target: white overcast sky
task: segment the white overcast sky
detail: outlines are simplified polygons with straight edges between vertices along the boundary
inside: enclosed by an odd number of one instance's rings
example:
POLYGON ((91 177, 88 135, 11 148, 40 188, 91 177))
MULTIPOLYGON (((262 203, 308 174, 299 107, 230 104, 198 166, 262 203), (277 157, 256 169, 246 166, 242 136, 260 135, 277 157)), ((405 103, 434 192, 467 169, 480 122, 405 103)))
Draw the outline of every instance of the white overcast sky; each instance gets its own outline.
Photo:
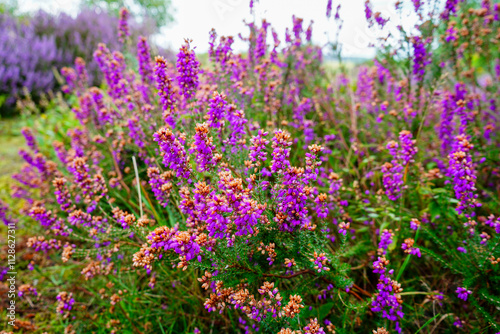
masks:
MULTIPOLYGON (((375 28, 368 28, 364 15, 364 0, 333 0, 333 12, 330 21, 325 17, 327 0, 261 0, 255 4, 254 14, 258 23, 263 17, 273 25, 283 41, 286 27, 292 27, 292 14, 303 18, 305 27, 313 20, 313 42, 323 45, 328 41, 327 33, 333 40, 336 32, 333 21, 336 5, 341 4, 341 17, 344 23, 339 39, 343 46, 343 56, 370 57, 375 53, 368 45, 374 42, 381 32, 375 28)), ((209 31, 214 27, 219 35, 236 35, 241 32, 246 35, 248 30, 244 25, 243 20, 250 21, 254 19, 249 10, 249 0, 171 0, 175 11, 175 22, 168 27, 164 28, 156 38, 158 43, 176 49, 180 46, 185 38, 193 39, 193 45, 197 47, 198 52, 204 52, 208 50, 209 31)), ((77 15, 79 0, 21 0, 19 4, 21 11, 32 11, 40 9, 53 13, 64 11, 72 15, 77 15)), ((407 15, 400 20, 394 10, 394 0, 372 0, 373 10, 382 12, 383 17, 391 17, 387 29, 395 31, 394 26, 402 23, 407 28, 416 24, 416 15, 407 15)), ((244 48, 243 43, 235 44, 235 48, 240 50, 244 48)), ((411 1, 406 0, 407 5, 411 7, 411 1)))

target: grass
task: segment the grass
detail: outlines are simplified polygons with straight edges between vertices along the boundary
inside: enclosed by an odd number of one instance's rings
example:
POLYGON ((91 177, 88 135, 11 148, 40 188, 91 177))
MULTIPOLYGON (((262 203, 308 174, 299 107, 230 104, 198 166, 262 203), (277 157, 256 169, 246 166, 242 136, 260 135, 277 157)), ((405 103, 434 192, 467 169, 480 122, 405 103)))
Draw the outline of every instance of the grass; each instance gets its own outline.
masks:
POLYGON ((19 170, 23 162, 22 158, 18 154, 18 149, 25 147, 24 143, 24 139, 20 131, 23 123, 21 118, 17 117, 17 118, 4 119, 0 120, 0 166, 0 190, 2 193, 0 197, 4 199, 5 194, 3 194, 6 190, 8 193, 8 189, 11 183, 12 185, 11 177, 14 172, 19 170))

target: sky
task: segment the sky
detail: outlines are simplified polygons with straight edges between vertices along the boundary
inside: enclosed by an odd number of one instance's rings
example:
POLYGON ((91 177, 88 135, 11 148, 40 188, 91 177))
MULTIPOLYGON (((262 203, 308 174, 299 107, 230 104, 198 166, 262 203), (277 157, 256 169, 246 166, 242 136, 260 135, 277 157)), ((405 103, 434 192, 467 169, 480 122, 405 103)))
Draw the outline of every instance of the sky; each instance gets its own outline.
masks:
MULTIPOLYGON (((380 11, 383 17, 390 17, 390 21, 383 32, 376 28, 369 28, 365 18, 364 9, 364 0, 333 0, 333 12, 332 17, 329 21, 325 16, 327 0, 261 0, 255 3, 254 13, 250 15, 249 0, 172 0, 175 22, 169 26, 162 28, 161 32, 155 38, 156 42, 165 47, 176 49, 180 47, 185 38, 192 39, 198 53, 208 51, 209 32, 212 28, 216 29, 218 35, 235 36, 239 33, 247 34, 248 30, 243 21, 251 22, 254 18, 259 23, 264 17, 279 34, 283 41, 286 28, 292 26, 292 15, 303 18, 305 29, 313 19, 313 42, 322 45, 335 39, 336 27, 333 21, 336 5, 341 4, 340 16, 344 20, 343 27, 339 35, 339 41, 342 45, 343 56, 368 58, 374 56, 374 50, 368 45, 375 42, 377 38, 388 31, 396 32, 395 25, 400 24, 410 27, 416 23, 416 17, 412 15, 399 18, 394 9, 394 0, 372 0, 373 12, 380 11)), ((24 0, 19 2, 21 11, 33 11, 40 9, 56 14, 63 11, 71 15, 77 15, 79 0, 24 0)), ((245 50, 243 42, 236 42, 233 48, 239 51, 245 50)))

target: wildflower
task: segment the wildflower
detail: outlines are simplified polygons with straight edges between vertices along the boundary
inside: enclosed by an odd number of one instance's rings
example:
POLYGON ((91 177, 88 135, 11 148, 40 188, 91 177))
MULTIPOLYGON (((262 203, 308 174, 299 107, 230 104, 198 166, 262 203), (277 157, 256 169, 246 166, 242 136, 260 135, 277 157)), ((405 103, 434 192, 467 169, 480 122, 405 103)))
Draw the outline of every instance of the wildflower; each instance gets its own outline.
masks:
POLYGON ((412 40, 413 52, 413 73, 417 81, 421 82, 424 77, 425 73, 425 67, 430 63, 430 59, 427 53, 425 45, 426 42, 421 39, 423 38, 419 36, 415 36, 412 40))
POLYGON ((57 311, 58 313, 63 314, 70 311, 75 302, 72 293, 68 293, 63 291, 58 294, 56 298, 58 300, 57 311))
POLYGON ((347 231, 348 231, 350 227, 350 223, 348 222, 340 222, 338 226, 339 228, 339 233, 344 235, 345 236, 347 235, 347 231))
POLYGON ((160 174, 160 170, 156 167, 150 167, 147 171, 148 176, 150 185, 154 195, 158 202, 164 207, 168 206, 169 201, 169 197, 173 186, 171 182, 170 182, 173 176, 173 171, 168 171, 160 174))
POLYGON ((327 4, 326 17, 329 18, 331 17, 332 7, 332 2, 333 2, 332 0, 328 0, 327 4))
POLYGON ((453 324, 455 326, 458 328, 463 328, 464 324, 463 322, 460 318, 456 317, 455 316, 455 320, 453 324))
POLYGON ((200 124, 196 124, 194 140, 189 151, 192 154, 196 154, 196 159, 198 170, 201 172, 210 170, 216 164, 219 159, 215 153, 215 148, 212 137, 209 136, 210 133, 208 123, 207 122, 200 124))
POLYGON ((267 152, 265 151, 266 147, 269 141, 264 138, 268 135, 268 132, 262 131, 264 130, 259 130, 257 136, 253 136, 251 140, 252 146, 251 144, 250 149, 249 157, 253 163, 256 163, 258 167, 261 163, 267 159, 267 152))
POLYGON ((478 195, 474 193, 476 189, 475 186, 476 174, 470 153, 474 146, 469 142, 466 136, 460 135, 455 138, 453 150, 449 157, 449 161, 448 176, 453 179, 453 185, 457 199, 459 200, 456 210, 459 214, 465 213, 466 217, 470 217, 474 216, 473 209, 482 205, 477 202, 478 195))
POLYGON ((285 258, 285 266, 289 268, 290 268, 296 265, 296 263, 294 259, 293 258, 291 259, 285 258))
POLYGON ((319 324, 317 318, 310 320, 309 324, 308 324, 303 328, 305 334, 326 334, 324 330, 319 324))
POLYGON ((327 199, 327 195, 323 193, 321 194, 320 194, 316 197, 315 202, 317 204, 315 210, 317 214, 318 218, 320 218, 325 219, 328 215, 329 210, 328 209, 326 201, 327 199))
POLYGON ((267 36, 267 30, 270 24, 265 20, 262 21, 262 26, 258 31, 257 39, 256 40, 254 52, 254 56, 257 60, 261 59, 265 56, 267 48, 266 40, 267 36))
POLYGON ((199 63, 196 58, 194 51, 190 49, 190 44, 192 41, 186 39, 184 44, 181 48, 177 56, 177 67, 178 73, 177 80, 181 89, 181 93, 187 101, 194 96, 198 87, 198 81, 199 63))
POLYGON ((26 128, 28 127, 23 127, 21 130, 21 132, 25 138, 26 144, 34 153, 38 153, 38 146, 36 142, 36 140, 31 130, 32 129, 26 128))
POLYGON ((68 94, 74 91, 76 86, 77 79, 77 75, 75 70, 71 68, 65 67, 64 66, 61 70, 61 74, 64 78, 65 79, 67 84, 62 87, 62 91, 67 94, 68 94))
POLYGON ((181 177, 186 179, 190 179, 191 170, 189 163, 189 157, 188 157, 184 147, 178 139, 174 135, 170 129, 166 128, 162 128, 153 135, 154 139, 160 146, 160 148, 163 153, 163 164, 167 167, 171 169, 175 172, 177 177, 181 177))
POLYGON ((385 327, 379 327, 381 328, 377 328, 377 330, 373 330, 372 333, 375 334, 389 334, 389 333, 386 329, 385 327))
POLYGON ((392 243, 394 235, 393 231, 391 230, 384 229, 381 234, 380 237, 380 241, 378 245, 378 249, 383 251, 379 251, 379 255, 381 253, 386 255, 386 251, 391 243, 392 243))
POLYGON ((416 140, 412 140, 412 133, 406 130, 402 130, 399 135, 399 138, 401 145, 400 151, 398 153, 398 159, 402 160, 402 164, 406 166, 410 163, 414 162, 413 157, 417 153, 418 149, 415 145, 416 145, 416 140))
POLYGON ((421 224, 419 220, 414 218, 412 218, 410 222, 410 228, 414 230, 418 230, 421 224))
POLYGON ((207 112, 208 122, 209 120, 209 126, 219 130, 224 126, 224 120, 227 116, 227 112, 228 104, 226 100, 226 96, 222 93, 214 92, 209 104, 209 108, 207 112))
POLYGON ((402 249, 403 249, 405 253, 413 255, 418 255, 416 256, 421 257, 421 253, 419 248, 414 247, 414 239, 410 238, 407 238, 402 245, 402 249))
POLYGON ((462 287, 458 287, 456 291, 457 294, 459 299, 461 299, 465 301, 467 301, 468 296, 473 293, 471 292, 473 291, 467 290, 468 289, 462 287))
POLYGON ((483 231, 480 235, 481 241, 480 243, 484 246, 491 237, 488 233, 484 232, 483 231))
POLYGON ((155 59, 156 64, 154 68, 154 75, 156 82, 156 87, 158 91, 158 95, 160 98, 160 104, 164 112, 163 117, 167 124, 169 124, 172 128, 175 127, 175 121, 173 117, 173 113, 175 108, 174 92, 172 82, 167 71, 167 63, 165 59, 158 55, 155 59))
POLYGON ((119 39, 120 43, 124 43, 126 39, 130 34, 128 22, 129 16, 129 12, 126 8, 122 7, 120 10, 119 15, 119 20, 118 29, 119 39))
POLYGON ((326 263, 329 262, 329 261, 325 255, 325 253, 321 253, 319 254, 315 251, 313 256, 314 257, 309 260, 315 264, 314 268, 320 273, 323 271, 328 271, 331 269, 328 267, 326 267, 326 263))
POLYGON ((399 326, 399 320, 403 318, 404 314, 402 311, 402 306, 403 302, 400 294, 403 290, 398 282, 392 279, 391 276, 393 274, 393 270, 387 271, 387 266, 389 262, 383 255, 373 262, 373 272, 379 274, 379 280, 377 286, 378 293, 375 295, 371 309, 374 312, 381 312, 383 317, 396 323, 396 330, 401 334, 401 329, 399 326))
POLYGON ((302 297, 299 295, 291 295, 290 298, 289 302, 283 308, 284 315, 289 318, 293 319, 300 311, 304 306, 302 303, 302 297))
POLYGON ((69 261, 70 257, 71 258, 75 251, 76 245, 67 243, 64 246, 62 256, 62 261, 65 262, 69 261))
POLYGON ((0 220, 7 226, 13 226, 15 225, 17 221, 9 215, 8 214, 9 207, 6 203, 1 200, 0 201, 0 220))
POLYGON ((75 68, 77 75, 78 81, 77 83, 81 92, 83 92, 87 87, 89 82, 88 73, 86 67, 86 62, 80 57, 76 57, 75 60, 75 68))
POLYGON ((35 288, 29 284, 22 284, 24 285, 20 285, 18 289, 18 296, 21 298, 29 295, 30 294, 34 296, 37 296, 38 294, 36 288, 35 288))
MULTIPOLYGON (((307 218, 308 210, 306 205, 307 197, 305 187, 303 180, 304 172, 304 168, 288 167, 283 174, 282 187, 278 190, 277 195, 278 202, 277 211, 279 215, 274 220, 280 223, 280 228, 286 231, 292 231, 298 227, 307 225, 307 218), (280 219, 282 216, 284 219, 280 219)), ((289 164, 288 160, 283 160, 285 157, 280 157, 276 158, 279 155, 275 155, 273 162, 275 168, 289 164)))
POLYGON ((272 153, 273 159, 271 163, 271 172, 282 174, 290 164, 288 159, 290 154, 290 150, 291 142, 290 134, 285 131, 281 130, 276 130, 275 134, 273 138, 273 145, 272 143, 273 152, 272 153))
POLYGON ((151 60, 150 49, 146 37, 140 36, 137 46, 137 50, 138 70, 142 80, 143 84, 149 84, 153 82, 153 66, 151 60))

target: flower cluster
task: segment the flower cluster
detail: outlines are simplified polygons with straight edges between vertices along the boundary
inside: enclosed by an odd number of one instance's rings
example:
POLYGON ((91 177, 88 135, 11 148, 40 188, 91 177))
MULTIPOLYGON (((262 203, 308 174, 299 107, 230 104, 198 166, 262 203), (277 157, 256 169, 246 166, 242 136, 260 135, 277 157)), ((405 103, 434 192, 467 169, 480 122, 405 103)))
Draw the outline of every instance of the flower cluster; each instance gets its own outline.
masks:
MULTIPOLYGON (((494 59, 498 28, 495 7, 487 0, 480 5, 457 3, 457 14, 451 10, 442 24, 422 1, 413 1, 410 16, 420 21, 413 38, 404 37, 406 52, 391 49, 392 35, 377 41, 384 44, 372 66, 355 66, 358 76, 348 76, 343 69, 328 70, 322 61, 324 49, 314 44, 312 27, 296 16, 282 41, 268 21, 246 23, 250 34, 238 36, 249 48, 243 54, 235 49, 235 39, 211 32, 207 67, 199 63, 188 39, 174 58, 152 57, 146 37, 129 44, 128 12, 120 11, 121 54, 115 46, 100 44, 94 54, 104 82, 93 88, 83 59, 61 71, 66 87, 50 101, 41 100, 47 115, 62 114, 64 118, 55 128, 45 116, 35 120, 36 128, 22 130, 27 148, 19 152, 24 164, 14 178, 12 209, 0 201, 0 217, 9 227, 30 228, 31 238, 19 250, 33 285, 22 286, 23 304, 29 304, 34 285, 47 302, 58 293, 36 280, 51 266, 74 269, 58 298, 57 311, 67 318, 77 299, 83 303, 72 315, 76 332, 97 331, 96 324, 88 322, 98 310, 111 331, 162 332, 155 312, 143 312, 144 326, 135 321, 137 308, 127 307, 123 325, 115 316, 132 297, 137 304, 159 309, 173 332, 192 331, 195 325, 208 331, 230 331, 237 327, 247 332, 320 333, 351 330, 367 332, 416 331, 437 312, 460 316, 457 326, 494 326, 498 279, 500 223, 496 195, 499 191, 497 97, 500 63, 494 59), (459 281, 458 297, 471 303, 463 306, 447 285, 435 286, 438 278, 459 281), (87 307, 87 291, 99 291, 98 305, 87 307), (117 286, 125 284, 135 286, 133 296, 117 286), (137 61, 131 60, 130 48, 136 46, 137 61), (371 262, 373 273, 365 272, 371 262), (444 55, 440 65, 436 55, 444 55)), ((365 7, 369 23, 383 28, 388 21, 367 1, 365 7)), ((445 317, 432 325, 436 332, 452 326, 453 319, 445 317)), ((19 106, 31 113, 34 103, 26 98, 19 106)), ((327 17, 331 17, 333 1, 327 1, 327 17)), ((341 26, 338 6, 334 21, 341 26)), ((396 9, 402 13, 406 8, 398 2, 396 9)), ((401 36, 409 36, 400 25, 401 36)), ((333 52, 341 47, 332 42, 333 52)))
POLYGON ((181 47, 180 51, 177 56, 177 68, 178 74, 177 78, 179 86, 180 86, 182 95, 188 100, 194 96, 198 87, 198 81, 199 63, 196 58, 193 50, 190 49, 190 43, 193 42, 189 40, 185 40, 185 44, 181 47))
POLYGON ((467 217, 475 216, 474 209, 481 205, 477 200, 478 196, 475 192, 476 188, 476 173, 470 152, 475 147, 469 141, 467 137, 463 135, 459 135, 455 139, 452 152, 449 156, 449 162, 448 175, 453 181, 453 187, 455 191, 455 195, 459 202, 456 209, 459 214, 465 213, 467 217))

